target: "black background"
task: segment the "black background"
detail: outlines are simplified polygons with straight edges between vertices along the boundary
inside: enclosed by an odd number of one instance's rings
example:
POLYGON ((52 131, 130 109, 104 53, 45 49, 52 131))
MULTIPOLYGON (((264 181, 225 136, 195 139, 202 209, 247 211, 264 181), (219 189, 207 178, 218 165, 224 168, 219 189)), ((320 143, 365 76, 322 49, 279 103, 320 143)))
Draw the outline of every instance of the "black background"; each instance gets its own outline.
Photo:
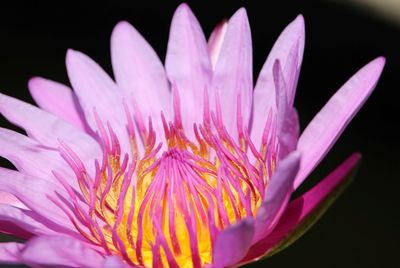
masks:
MULTIPOLYGON (((304 60, 295 103, 301 118, 302 128, 345 81, 362 66, 379 55, 387 57, 387 64, 377 89, 347 129, 333 149, 301 189, 302 192, 314 184, 354 151, 362 151, 363 161, 354 183, 321 220, 306 235, 285 251, 263 262, 253 264, 249 267, 400 267, 398 258, 400 237, 399 200, 400 173, 398 119, 398 104, 400 85, 400 27, 369 12, 327 1, 312 2, 307 1, 253 1, 247 4, 234 1, 219 2, 189 1, 190 6, 198 18, 207 36, 217 22, 230 16, 241 6, 246 7, 252 29, 254 54, 254 74, 257 75, 273 43, 283 28, 300 13, 304 14, 306 26, 306 43, 304 60)), ((38 75, 68 83, 64 62, 65 53, 68 47, 85 52, 111 73, 109 38, 113 27, 119 20, 126 20, 132 23, 154 47, 161 59, 165 58, 169 26, 173 13, 179 2, 170 1, 112 2, 98 2, 85 6, 67 1, 59 1, 50 5, 27 4, 23 3, 0 8, 0 91, 32 103, 26 85, 29 78, 38 75)), ((0 122, 2 127, 14 128, 1 117, 0 122)), ((2 160, 1 166, 11 166, 6 161, 2 160)))

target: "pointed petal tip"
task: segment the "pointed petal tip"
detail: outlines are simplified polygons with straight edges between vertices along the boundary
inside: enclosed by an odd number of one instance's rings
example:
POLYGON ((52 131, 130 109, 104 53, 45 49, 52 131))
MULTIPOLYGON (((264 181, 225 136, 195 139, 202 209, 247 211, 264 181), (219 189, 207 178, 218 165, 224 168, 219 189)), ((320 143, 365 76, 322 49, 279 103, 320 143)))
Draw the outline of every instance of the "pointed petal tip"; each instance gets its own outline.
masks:
POLYGON ((359 70, 355 75, 359 75, 361 74, 366 77, 371 80, 369 80, 373 85, 370 90, 373 91, 383 71, 386 62, 386 58, 382 56, 380 56, 371 61, 359 70))
POLYGON ((362 154, 359 152, 355 152, 350 156, 349 156, 347 160, 350 165, 353 166, 359 163, 362 159, 362 154))
POLYGON ((28 88, 28 92, 29 90, 31 96, 34 98, 40 94, 40 91, 42 87, 42 84, 45 79, 41 77, 37 76, 34 76, 30 78, 27 83, 28 88))
POLYGON ((248 23, 248 17, 246 9, 243 7, 242 7, 238 9, 233 15, 230 20, 232 21, 233 20, 237 20, 244 21, 248 23))
POLYGON ((134 27, 127 21, 119 21, 114 27, 111 36, 113 36, 117 34, 122 33, 126 31, 130 31, 129 30, 134 27))
POLYGON ((386 63, 386 57, 382 56, 380 56, 373 61, 373 62, 377 63, 375 64, 378 65, 382 70, 383 68, 386 63))
POLYGON ((66 59, 69 60, 67 59, 72 59, 72 60, 76 58, 82 56, 84 56, 89 57, 87 56, 83 53, 77 50, 70 48, 68 48, 66 54, 66 59))
POLYGON ((110 40, 111 44, 111 50, 113 54, 113 49, 117 49, 119 50, 126 45, 131 43, 129 41, 132 37, 137 38, 141 35, 140 34, 133 25, 128 22, 123 20, 124 21, 119 21, 114 27, 112 31, 110 40))
POLYGON ((302 26, 304 29, 305 20, 303 14, 299 14, 299 16, 298 14, 294 21, 297 25, 302 26))
POLYGON ((368 70, 373 72, 375 71, 378 76, 380 75, 384 67, 386 62, 386 58, 384 56, 380 56, 376 58, 368 63, 364 68, 372 68, 372 70, 368 70))
POLYGON ((190 8, 188 4, 189 3, 183 2, 177 7, 177 10, 190 10, 190 8))
POLYGON ((77 52, 77 51, 73 49, 69 48, 68 48, 66 52, 65 60, 67 65, 68 67, 68 65, 73 59, 76 56, 77 52))
POLYGON ((290 29, 299 37, 297 38, 303 38, 304 40, 305 32, 305 20, 303 15, 301 14, 299 14, 288 26, 287 28, 290 29))
POLYGON ((67 71, 74 66, 77 66, 81 64, 81 63, 93 61, 92 60, 90 57, 83 53, 77 50, 69 48, 70 49, 67 49, 65 61, 66 63, 67 71))
POLYGON ((71 48, 68 48, 66 54, 67 57, 75 53, 76 51, 77 53, 77 51, 71 48))
POLYGON ((32 95, 32 92, 36 92, 36 89, 40 83, 40 82, 44 79, 38 76, 34 76, 30 78, 27 83, 28 89, 32 95))
POLYGON ((181 3, 177 8, 174 15, 174 18, 177 17, 190 15, 191 17, 193 14, 193 13, 190 7, 187 3, 183 2, 185 3, 181 3))

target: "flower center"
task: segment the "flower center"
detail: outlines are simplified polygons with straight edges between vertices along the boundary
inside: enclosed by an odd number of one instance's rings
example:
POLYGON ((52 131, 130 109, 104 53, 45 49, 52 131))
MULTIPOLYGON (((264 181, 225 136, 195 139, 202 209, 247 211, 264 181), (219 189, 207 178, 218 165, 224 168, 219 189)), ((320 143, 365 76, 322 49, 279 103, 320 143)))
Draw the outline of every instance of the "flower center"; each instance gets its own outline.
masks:
POLYGON ((128 117, 128 127, 130 134, 133 154, 121 157, 121 149, 116 135, 108 123, 107 131, 98 117, 98 127, 103 146, 103 160, 95 162, 95 175, 91 177, 77 155, 66 145, 62 144, 61 154, 75 172, 83 198, 83 202, 75 195, 74 191, 59 174, 55 174, 70 194, 72 206, 66 206, 57 200, 52 200, 63 209, 80 233, 92 243, 101 247, 106 253, 119 255, 129 264, 150 267, 199 267, 212 263, 213 246, 217 233, 237 221, 247 217, 254 217, 261 202, 269 179, 275 168, 277 147, 270 129, 271 121, 266 129, 269 139, 264 139, 260 149, 256 150, 247 132, 238 125, 238 143, 231 137, 223 126, 221 117, 213 114, 206 115, 203 123, 198 127, 194 124, 195 142, 186 137, 179 117, 176 112, 174 122, 167 122, 162 115, 165 135, 165 151, 161 154, 162 143, 155 147, 156 136, 150 119, 148 129, 141 134, 146 149, 139 159, 132 119, 125 104, 128 117))

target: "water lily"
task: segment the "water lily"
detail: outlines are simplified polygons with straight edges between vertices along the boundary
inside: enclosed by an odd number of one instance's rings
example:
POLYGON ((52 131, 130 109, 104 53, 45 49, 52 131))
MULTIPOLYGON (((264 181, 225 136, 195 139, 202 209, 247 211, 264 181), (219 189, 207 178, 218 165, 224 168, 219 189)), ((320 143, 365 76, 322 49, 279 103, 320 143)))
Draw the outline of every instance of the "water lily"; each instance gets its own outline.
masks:
POLYGON ((142 36, 127 22, 118 23, 111 36, 111 54, 115 81, 92 60, 81 52, 68 50, 66 58, 67 71, 73 90, 63 84, 37 77, 29 81, 30 93, 40 108, 2 94, 0 98, 0 111, 5 118, 26 131, 27 135, 0 128, 0 155, 13 163, 18 171, 0 168, 0 230, 27 241, 0 243, 0 262, 40 267, 218 267, 236 266, 270 256, 288 246, 312 225, 347 185, 360 157, 355 153, 318 184, 294 201, 289 198, 327 153, 343 130, 374 89, 384 65, 384 58, 378 58, 366 65, 344 84, 300 134, 297 113, 293 105, 304 49, 304 21, 301 15, 288 25, 274 45, 253 89, 252 70, 252 49, 249 23, 244 9, 239 9, 229 20, 218 25, 207 42, 198 22, 187 5, 181 4, 173 16, 165 66, 142 36))

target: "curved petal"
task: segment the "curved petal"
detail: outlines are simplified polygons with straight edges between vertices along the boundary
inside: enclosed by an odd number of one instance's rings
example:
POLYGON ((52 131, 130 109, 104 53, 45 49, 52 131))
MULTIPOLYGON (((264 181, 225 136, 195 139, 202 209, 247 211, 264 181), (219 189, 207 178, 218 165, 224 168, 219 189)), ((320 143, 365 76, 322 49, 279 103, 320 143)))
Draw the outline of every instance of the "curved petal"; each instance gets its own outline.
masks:
POLYGON ((300 197, 289 203, 287 208, 282 216, 275 229, 266 237, 251 247, 249 254, 240 262, 243 264, 261 259, 272 255, 287 247, 295 241, 310 228, 325 212, 343 192, 351 182, 355 170, 360 159, 360 155, 356 153, 351 156, 319 183, 306 193, 300 197))
POLYGON ((273 69, 273 73, 275 88, 276 100, 277 114, 276 112, 277 124, 277 134, 279 142, 279 160, 285 157, 296 148, 298 140, 300 127, 298 118, 296 110, 290 104, 287 90, 288 86, 284 78, 284 74, 281 67, 279 60, 276 60, 273 69))
POLYGON ((295 181, 295 189, 299 186, 330 149, 348 124, 361 107, 372 92, 376 85, 385 64, 385 58, 379 57, 368 64, 361 69, 342 86, 331 98, 309 124, 300 136, 297 149, 302 153, 302 157, 300 169, 295 181))
POLYGON ((210 59, 208 54, 207 43, 203 32, 196 18, 190 9, 187 4, 181 4, 177 9, 172 20, 168 45, 166 60, 166 69, 169 80, 177 87, 181 99, 181 103, 183 125, 186 131, 189 132, 189 136, 193 136, 193 124, 202 122, 203 116, 204 90, 209 87, 212 73, 210 59))
POLYGON ((212 83, 212 88, 211 97, 214 97, 214 102, 210 101, 213 108, 217 96, 220 99, 224 124, 232 137, 237 138, 238 131, 237 128, 237 110, 238 96, 241 100, 241 105, 240 109, 243 117, 243 126, 247 128, 249 123, 252 107, 253 86, 252 71, 252 44, 249 23, 245 9, 241 8, 235 13, 229 21, 218 59, 215 68, 212 83))
POLYGON ((16 237, 27 239, 33 235, 56 234, 58 233, 55 230, 51 229, 52 225, 42 217, 38 215, 32 211, 18 208, 8 205, 4 204, 0 204, 0 232, 10 234, 16 237))
POLYGON ((299 168, 300 162, 300 152, 295 151, 279 162, 277 168, 270 181, 267 188, 264 199, 257 213, 255 224, 255 234, 252 242, 255 243, 269 234, 276 225, 284 211, 293 191, 293 182, 299 168))
POLYGON ((237 263, 247 254, 249 248, 250 248, 254 233, 254 220, 250 218, 240 221, 228 227, 217 235, 215 243, 213 247, 213 267, 216 268, 228 267, 237 263))
POLYGON ((2 94, 0 94, 0 111, 9 121, 25 129, 29 136, 30 136, 45 146, 56 149, 60 147, 60 140, 61 140, 71 147, 79 156, 83 161, 88 162, 101 157, 101 152, 99 144, 90 136, 55 116, 40 109, 32 105, 2 94))
POLYGON ((26 246, 22 243, 12 242, 8 242, 6 243, 0 243, 0 263, 3 264, 21 264, 20 255, 19 257, 20 251, 26 246))
POLYGON ((25 175, 19 172, 2 168, 0 168, 0 190, 8 192, 14 195, 29 208, 56 225, 58 225, 60 230, 64 230, 65 233, 74 234, 78 233, 75 228, 63 211, 49 199, 49 196, 56 198, 61 198, 67 201, 65 190, 50 181, 43 180, 32 176, 25 175))
POLYGON ((122 94, 109 76, 104 71, 100 66, 83 53, 69 49, 66 56, 66 63, 68 75, 72 85, 81 105, 88 123, 94 131, 98 129, 96 122, 94 109, 104 125, 110 123, 119 139, 123 155, 126 153, 131 154, 130 141, 128 135, 126 117, 123 107, 122 94))
POLYGON ((77 181, 72 170, 62 158, 58 152, 44 147, 38 143, 26 136, 7 129, 0 128, 0 155, 12 162, 13 165, 20 171, 25 174, 43 179, 50 182, 54 181, 52 171, 56 171, 68 179, 68 182, 73 188, 78 189, 77 181))
POLYGON ((217 25, 211 34, 208 41, 208 52, 210 56, 212 68, 214 70, 221 51, 222 44, 225 36, 228 23, 225 19, 217 25))
POLYGON ((116 82, 122 90, 126 98, 134 97, 145 122, 147 122, 149 116, 152 118, 157 136, 163 137, 164 133, 160 115, 161 110, 169 121, 171 111, 171 96, 168 83, 163 65, 155 52, 152 48, 136 29, 127 22, 124 21, 117 24, 112 32, 111 41, 111 48, 112 64, 116 82))
POLYGON ((262 135, 269 111, 271 110, 274 115, 276 112, 276 95, 274 87, 273 74, 273 66, 276 60, 280 62, 282 67, 284 80, 287 82, 286 94, 290 108, 293 104, 297 82, 302 62, 305 39, 304 20, 303 16, 299 15, 296 19, 287 26, 280 35, 272 48, 266 61, 263 66, 261 71, 258 77, 254 92, 253 121, 251 135, 255 145, 258 146, 261 142, 262 135))
POLYGON ((79 105, 76 95, 70 88, 60 83, 40 77, 32 77, 27 84, 31 95, 40 108, 55 115, 81 130, 85 132, 91 131, 88 127, 81 108, 79 105))
POLYGON ((25 263, 31 266, 50 267, 56 267, 60 266, 65 267, 79 267, 96 268, 101 267, 104 257, 98 252, 91 248, 86 244, 72 238, 59 236, 41 236, 30 239, 26 244, 26 245, 20 254, 21 260, 25 263))

